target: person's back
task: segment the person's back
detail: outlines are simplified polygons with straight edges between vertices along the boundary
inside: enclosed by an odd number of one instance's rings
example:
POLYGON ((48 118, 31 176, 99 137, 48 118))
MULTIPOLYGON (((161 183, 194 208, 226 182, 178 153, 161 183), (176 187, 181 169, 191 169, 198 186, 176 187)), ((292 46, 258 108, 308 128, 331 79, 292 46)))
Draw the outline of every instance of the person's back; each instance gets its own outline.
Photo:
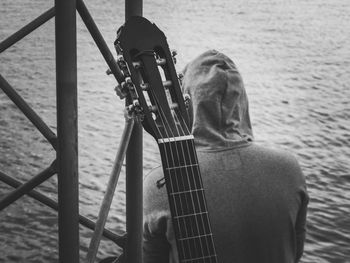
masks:
MULTIPOLYGON (((208 51, 200 56, 185 68, 183 85, 184 91, 192 97, 192 130, 195 140, 199 164, 202 176, 217 255, 219 263, 248 263, 252 262, 287 263, 297 262, 302 255, 305 232, 306 208, 308 200, 304 178, 295 159, 287 153, 258 146, 253 142, 248 110, 248 103, 241 78, 233 62, 222 54, 215 51, 208 51)), ((153 262, 178 262, 175 242, 165 187, 159 188, 155 185, 163 176, 162 168, 158 168, 145 177, 144 216, 144 263, 153 262)))

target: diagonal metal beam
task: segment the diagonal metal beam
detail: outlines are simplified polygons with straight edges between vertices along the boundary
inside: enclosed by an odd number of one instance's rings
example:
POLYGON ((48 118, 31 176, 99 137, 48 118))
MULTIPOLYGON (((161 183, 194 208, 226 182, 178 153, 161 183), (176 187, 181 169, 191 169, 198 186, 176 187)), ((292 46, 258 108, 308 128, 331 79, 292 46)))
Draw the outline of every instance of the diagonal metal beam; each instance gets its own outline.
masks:
POLYGON ((20 40, 40 26, 52 18, 55 14, 55 8, 53 7, 45 12, 41 15, 26 25, 16 32, 0 43, 0 53, 1 53, 14 44, 20 40))
POLYGON ((126 123, 120 143, 113 167, 100 209, 94 233, 90 243, 89 248, 87 255, 87 262, 94 263, 96 258, 102 234, 103 229, 107 220, 108 215, 115 191, 123 163, 133 127, 135 122, 134 117, 126 117, 126 123))
POLYGON ((23 113, 52 145, 55 150, 57 146, 57 138, 55 134, 45 123, 38 115, 26 102, 2 76, 0 73, 0 87, 4 92, 15 104, 23 113))
MULTIPOLYGON (((31 197, 56 211, 58 211, 58 203, 52 199, 46 196, 35 190, 31 190, 27 195, 31 197)), ((125 236, 120 236, 111 231, 107 229, 103 229, 103 236, 117 244, 118 246, 123 248, 125 245, 125 236)), ((21 182, 11 177, 0 171, 0 180, 12 187, 17 188, 22 186, 21 182)), ((95 223, 91 220, 81 215, 79 215, 79 222, 84 226, 92 230, 96 229, 95 228, 95 223)))
POLYGON ((27 194, 33 189, 48 179, 55 174, 56 174, 56 162, 54 161, 50 166, 40 173, 32 178, 28 181, 6 196, 1 200, 0 201, 0 211, 4 209, 11 204, 23 196, 27 194))
POLYGON ((93 19, 86 6, 82 0, 77 0, 77 9, 83 21, 94 40, 105 60, 116 79, 120 84, 124 81, 124 77, 119 68, 119 67, 107 45, 103 37, 93 19))

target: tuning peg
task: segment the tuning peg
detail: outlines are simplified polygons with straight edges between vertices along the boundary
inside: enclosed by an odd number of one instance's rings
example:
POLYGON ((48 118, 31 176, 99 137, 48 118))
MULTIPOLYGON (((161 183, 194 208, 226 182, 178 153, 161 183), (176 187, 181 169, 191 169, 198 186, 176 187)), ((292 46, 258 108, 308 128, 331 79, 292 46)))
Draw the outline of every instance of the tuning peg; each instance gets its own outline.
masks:
POLYGON ((182 82, 184 77, 185 76, 181 73, 178 74, 178 79, 181 85, 182 85, 182 82))
POLYGON ((124 99, 127 95, 129 92, 133 98, 134 93, 134 85, 130 77, 126 77, 124 82, 123 82, 115 87, 116 94, 121 98, 119 99, 124 99))
POLYGON ((106 72, 107 75, 111 75, 112 73, 111 69, 107 69, 106 72))
POLYGON ((118 55, 117 59, 117 63, 119 67, 123 72, 127 70, 127 66, 126 61, 125 61, 123 56, 122 55, 118 55))
POLYGON ((143 109, 140 105, 139 101, 138 100, 134 100, 133 103, 128 106, 127 105, 127 110, 129 113, 129 114, 131 113, 135 113, 142 121, 143 115, 143 109))
POLYGON ((117 43, 113 46, 115 46, 115 49, 118 55, 123 53, 123 51, 119 43, 117 43))
POLYGON ((116 94, 118 95, 120 99, 124 99, 127 95, 127 91, 126 84, 125 82, 122 82, 121 86, 119 83, 115 88, 116 94))
POLYGON ((117 57, 117 61, 118 65, 120 68, 124 68, 126 67, 126 63, 124 59, 123 55, 118 55, 117 57))
POLYGON ((176 58, 177 52, 176 50, 172 50, 171 53, 173 60, 174 64, 176 64, 177 60, 176 58))
POLYGON ((133 83, 131 78, 130 77, 126 77, 125 79, 125 83, 129 86, 133 86, 133 83))
POLYGON ((124 76, 130 76, 129 70, 128 69, 127 64, 123 56, 124 55, 118 55, 117 58, 117 63, 124 76))
POLYGON ((190 104, 191 98, 189 94, 183 94, 184 102, 187 109, 188 109, 190 104))
POLYGON ((130 77, 126 77, 125 80, 125 88, 130 94, 132 98, 138 98, 138 96, 136 92, 136 90, 134 86, 134 83, 133 83, 131 78, 130 77))

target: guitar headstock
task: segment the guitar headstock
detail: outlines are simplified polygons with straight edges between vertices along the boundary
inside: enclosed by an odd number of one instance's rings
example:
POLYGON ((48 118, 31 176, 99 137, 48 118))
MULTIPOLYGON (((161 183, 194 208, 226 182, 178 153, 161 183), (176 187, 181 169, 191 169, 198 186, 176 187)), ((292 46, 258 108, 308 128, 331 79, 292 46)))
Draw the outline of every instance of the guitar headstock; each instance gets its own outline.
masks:
POLYGON ((170 138, 190 135, 188 114, 184 97, 181 91, 179 80, 174 64, 174 55, 170 51, 164 33, 154 24, 142 17, 135 16, 129 19, 118 31, 117 39, 114 43, 118 54, 118 63, 125 77, 125 81, 120 86, 119 95, 123 96, 126 95, 128 101, 142 117, 142 123, 146 131, 152 135, 157 140, 166 138, 170 138))

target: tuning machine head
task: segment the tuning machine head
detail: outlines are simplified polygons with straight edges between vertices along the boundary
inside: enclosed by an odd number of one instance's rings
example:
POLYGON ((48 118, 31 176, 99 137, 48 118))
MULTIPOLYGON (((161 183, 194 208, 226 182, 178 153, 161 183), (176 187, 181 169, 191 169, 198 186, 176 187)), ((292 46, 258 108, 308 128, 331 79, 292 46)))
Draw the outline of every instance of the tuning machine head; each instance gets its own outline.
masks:
POLYGON ((184 95, 183 93, 184 102, 187 109, 189 109, 190 104, 191 100, 191 98, 189 94, 185 93, 184 95))
POLYGON ((122 82, 122 84, 118 84, 115 88, 115 91, 117 95, 118 95, 120 99, 124 99, 127 95, 127 90, 125 86, 125 82, 122 82))
POLYGON ((126 111, 128 116, 131 117, 136 117, 138 121, 142 122, 144 118, 143 108, 141 107, 139 102, 138 100, 134 100, 131 104, 126 107, 126 111))
POLYGON ((182 86, 182 84, 184 76, 182 73, 179 73, 178 75, 178 79, 181 86, 182 86))
POLYGON ((137 97, 137 96, 134 85, 130 77, 126 77, 124 82, 123 82, 115 87, 116 94, 121 98, 119 99, 124 99, 129 93, 131 96, 131 98, 136 99, 137 97))
POLYGON ((123 50, 120 45, 119 41, 115 41, 114 44, 115 49, 118 55, 122 54, 123 52, 123 50))
POLYGON ((176 50, 172 50, 171 53, 173 60, 174 64, 176 64, 177 60, 176 58, 177 52, 176 50))
POLYGON ((130 76, 130 73, 126 62, 123 56, 124 55, 119 54, 117 57, 117 63, 124 76, 125 78, 126 76, 126 78, 130 76))

